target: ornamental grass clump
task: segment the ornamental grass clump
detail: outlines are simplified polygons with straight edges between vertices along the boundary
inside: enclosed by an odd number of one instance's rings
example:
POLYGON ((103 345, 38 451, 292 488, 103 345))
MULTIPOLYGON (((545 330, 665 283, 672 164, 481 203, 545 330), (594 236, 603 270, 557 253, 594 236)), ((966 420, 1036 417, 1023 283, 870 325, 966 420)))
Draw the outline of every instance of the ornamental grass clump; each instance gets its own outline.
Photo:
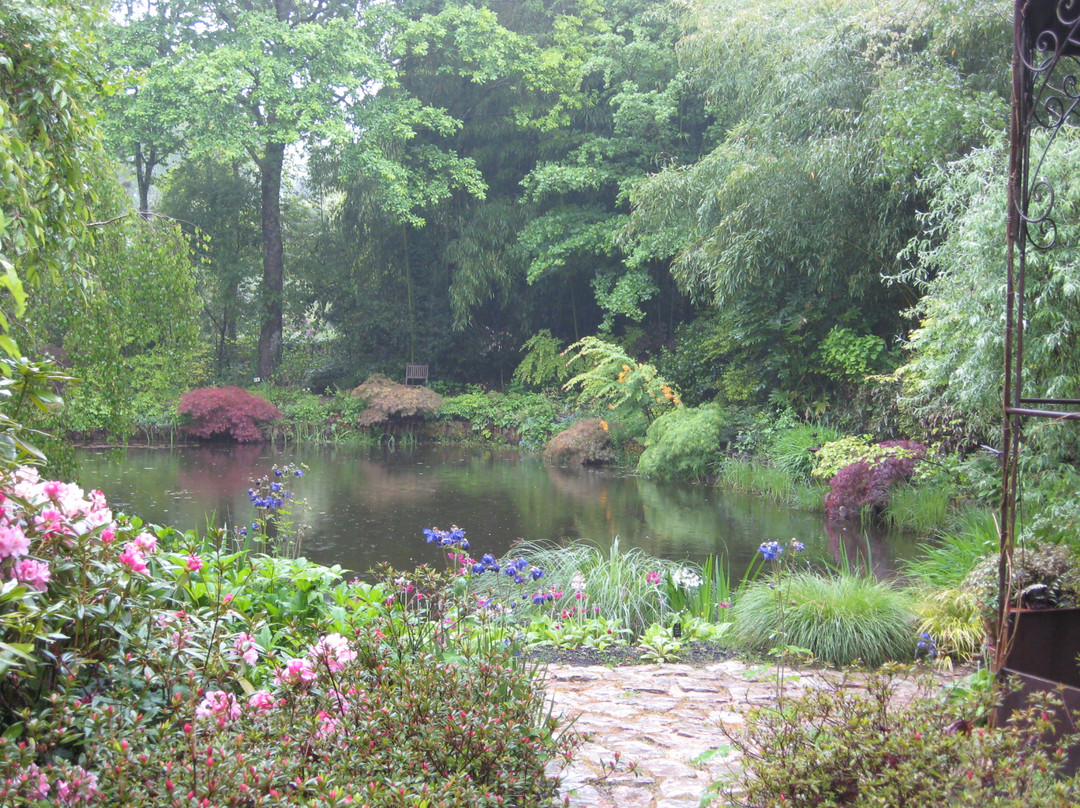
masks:
POLYGON ((847 573, 823 574, 807 570, 784 572, 781 580, 774 577, 758 580, 739 595, 734 606, 735 636, 750 649, 765 653, 780 644, 803 649, 822 661, 839 666, 861 663, 868 666, 876 666, 890 660, 910 660, 914 651, 916 618, 907 595, 891 585, 868 576, 847 573))

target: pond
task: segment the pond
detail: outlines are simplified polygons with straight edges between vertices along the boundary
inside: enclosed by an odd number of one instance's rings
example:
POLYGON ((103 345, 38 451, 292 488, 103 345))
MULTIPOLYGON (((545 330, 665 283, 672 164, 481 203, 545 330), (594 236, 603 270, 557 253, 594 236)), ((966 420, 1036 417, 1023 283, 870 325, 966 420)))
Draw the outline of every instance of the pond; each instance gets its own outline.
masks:
POLYGON ((825 524, 821 515, 784 509, 755 496, 733 494, 711 486, 650 481, 613 470, 552 466, 536 456, 509 450, 427 447, 392 452, 351 447, 305 447, 274 450, 270 445, 165 449, 83 450, 79 452, 79 477, 84 488, 101 488, 114 509, 181 530, 204 530, 209 522, 232 526, 250 523, 255 513, 246 495, 253 479, 269 472, 275 463, 301 462, 309 468, 304 477, 292 480, 295 497, 304 504, 293 515, 306 526, 301 553, 313 561, 362 573, 382 560, 404 570, 421 563, 440 564, 439 552, 423 540, 423 527, 464 527, 474 555, 506 553, 519 538, 560 542, 587 539, 605 548, 617 539, 622 548, 635 547, 661 558, 702 562, 711 554, 724 554, 736 579, 744 572, 762 541, 800 538, 814 557, 834 559, 869 555, 877 573, 886 573, 914 550, 912 537, 850 527, 842 530, 825 524))

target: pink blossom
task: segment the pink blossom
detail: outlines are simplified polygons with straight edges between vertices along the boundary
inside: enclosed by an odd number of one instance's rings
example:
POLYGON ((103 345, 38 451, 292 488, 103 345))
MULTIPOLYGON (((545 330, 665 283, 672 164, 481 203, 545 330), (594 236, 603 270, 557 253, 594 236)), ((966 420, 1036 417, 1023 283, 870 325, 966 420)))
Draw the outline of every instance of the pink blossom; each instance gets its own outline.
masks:
POLYGON ((193 553, 190 553, 186 560, 186 569, 190 572, 195 572, 199 570, 203 567, 203 563, 202 559, 193 553))
POLYGON ((267 711, 275 707, 275 701, 272 695, 267 690, 258 690, 251 694, 248 701, 248 706, 253 709, 260 712, 267 711))
POLYGON ((653 571, 647 574, 646 577, 647 582, 650 584, 656 585, 660 583, 661 579, 661 573, 653 571))
POLYGON ((88 803, 99 794, 97 787, 97 775, 91 772, 87 772, 80 767, 76 766, 74 771, 78 772, 70 782, 62 780, 56 781, 57 795, 60 804, 67 806, 77 805, 83 802, 88 803))
POLYGON ((134 542, 128 542, 124 547, 119 559, 120 563, 128 567, 132 572, 139 573, 144 573, 149 570, 142 553, 134 542))
POLYGON ((211 718, 217 721, 219 726, 223 726, 229 720, 234 720, 240 716, 241 709, 234 696, 226 691, 214 690, 206 693, 203 700, 197 707, 195 713, 197 719, 211 718))
POLYGON ((349 647, 346 638, 340 634, 334 633, 323 637, 309 649, 309 656, 318 662, 325 662, 331 672, 337 672, 343 669, 346 664, 356 659, 357 653, 349 647))
POLYGON ((43 491, 48 498, 54 501, 58 500, 61 496, 65 487, 64 484, 58 481, 52 481, 44 483, 43 487, 43 491))
POLYGON ((292 686, 302 686, 316 679, 316 674, 307 660, 300 658, 294 658, 288 660, 283 667, 275 671, 274 677, 277 684, 292 686))
POLYGON ((254 638, 249 634, 242 632, 237 635, 233 645, 236 654, 248 665, 254 665, 258 659, 258 648, 254 641, 254 638))
POLYGON ((48 562, 25 558, 17 562, 11 570, 11 576, 31 588, 41 592, 46 591, 51 574, 48 562))
POLYGON ((0 560, 7 557, 17 558, 26 554, 29 550, 29 541, 19 524, 0 525, 0 560))
POLYGON ((152 553, 156 550, 157 540, 156 536, 148 532, 144 531, 135 537, 133 542, 139 550, 145 553, 152 553))
POLYGON ((103 544, 111 544, 115 539, 115 529, 109 527, 102 531, 100 538, 103 544))
POLYGON ((40 771, 39 767, 35 764, 31 763, 23 774, 22 778, 24 782, 37 780, 37 782, 31 784, 28 796, 30 800, 45 800, 50 790, 50 785, 45 774, 40 771))

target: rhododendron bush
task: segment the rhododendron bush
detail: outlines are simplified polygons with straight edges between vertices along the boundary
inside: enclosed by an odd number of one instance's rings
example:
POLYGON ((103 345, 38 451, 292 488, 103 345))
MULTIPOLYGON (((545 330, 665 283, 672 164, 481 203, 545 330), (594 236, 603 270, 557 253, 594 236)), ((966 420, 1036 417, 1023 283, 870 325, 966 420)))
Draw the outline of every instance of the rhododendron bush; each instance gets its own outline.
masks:
MULTIPOLYGON (((31 467, 0 473, 0 805, 190 806, 397 805, 493 806, 550 804, 558 783, 544 771, 550 760, 568 758, 576 741, 571 734, 560 734, 532 670, 502 642, 453 650, 446 641, 446 624, 379 584, 340 581, 340 572, 297 559, 272 558, 231 547, 224 530, 205 537, 152 527, 114 514, 101 493, 42 478, 31 467)), ((439 596, 439 615, 454 614, 455 607, 439 596)))

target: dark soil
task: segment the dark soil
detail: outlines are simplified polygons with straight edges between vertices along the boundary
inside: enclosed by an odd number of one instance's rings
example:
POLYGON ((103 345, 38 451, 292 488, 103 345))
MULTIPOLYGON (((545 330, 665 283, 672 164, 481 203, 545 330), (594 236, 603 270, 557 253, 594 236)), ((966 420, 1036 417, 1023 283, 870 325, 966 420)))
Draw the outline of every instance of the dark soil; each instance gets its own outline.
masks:
MULTIPOLYGON (((584 647, 565 649, 549 647, 535 649, 530 652, 530 658, 541 662, 575 666, 588 666, 592 665, 615 666, 642 664, 651 664, 651 660, 644 658, 641 650, 635 647, 619 646, 601 650, 584 647)), ((684 645, 678 658, 668 661, 700 666, 734 658, 737 654, 731 649, 718 643, 706 642, 695 642, 684 645)))

